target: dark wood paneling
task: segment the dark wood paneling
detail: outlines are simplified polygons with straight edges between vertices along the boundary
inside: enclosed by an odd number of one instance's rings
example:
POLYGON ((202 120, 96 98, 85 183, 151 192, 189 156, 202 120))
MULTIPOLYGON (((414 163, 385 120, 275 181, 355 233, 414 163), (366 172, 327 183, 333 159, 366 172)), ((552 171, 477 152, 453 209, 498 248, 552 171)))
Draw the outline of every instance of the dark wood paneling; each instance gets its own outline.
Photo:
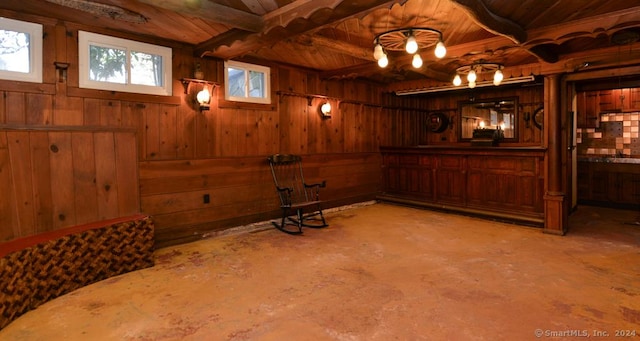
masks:
POLYGON ((462 101, 489 99, 513 97, 518 97, 518 116, 517 123, 518 138, 516 142, 502 143, 500 145, 541 145, 542 137, 542 131, 533 124, 531 120, 527 123, 524 119, 526 112, 531 117, 536 109, 543 106, 543 86, 534 86, 533 87, 498 89, 486 88, 477 90, 472 93, 458 91, 441 93, 434 95, 404 99, 412 96, 403 96, 402 106, 414 107, 420 110, 412 121, 415 128, 420 129, 413 134, 423 135, 417 144, 442 145, 458 144, 458 130, 460 126, 460 116, 458 110, 458 103, 462 101), (428 132, 426 120, 430 112, 441 112, 450 117, 451 123, 448 129, 440 133, 428 132))
POLYGON ((382 149, 383 159, 383 200, 411 201, 435 207, 464 211, 515 220, 541 223, 543 216, 543 193, 542 170, 544 151, 539 148, 526 149, 514 148, 475 149, 471 147, 400 148, 386 148, 382 149))
POLYGON ((578 200, 583 203, 594 204, 606 206, 623 207, 634 209, 640 209, 640 164, 633 164, 602 162, 588 162, 582 161, 578 163, 578 200))

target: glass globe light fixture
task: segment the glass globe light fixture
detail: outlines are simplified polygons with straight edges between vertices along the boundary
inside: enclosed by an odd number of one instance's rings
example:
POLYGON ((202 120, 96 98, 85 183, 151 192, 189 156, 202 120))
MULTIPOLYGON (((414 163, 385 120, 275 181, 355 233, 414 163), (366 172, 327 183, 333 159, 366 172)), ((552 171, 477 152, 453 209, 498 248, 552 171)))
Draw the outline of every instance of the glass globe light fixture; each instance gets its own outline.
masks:
POLYGON ((474 84, 477 79, 477 75, 475 71, 475 70, 472 69, 468 74, 467 77, 468 82, 473 82, 474 84))
POLYGON ((415 54, 417 52, 418 48, 418 44, 416 39, 413 33, 410 33, 409 37, 407 38, 405 48, 407 53, 411 54, 415 54))
POLYGON ((389 61, 386 54, 382 54, 384 55, 378 60, 378 63, 379 67, 384 68, 388 65, 389 61))
POLYGON ((201 91, 197 93, 196 98, 197 102, 199 103, 200 109, 201 110, 208 110, 210 105, 210 100, 211 96, 207 86, 205 86, 201 91))
POLYGON ((456 74, 456 75, 453 80, 453 85, 455 86, 459 86, 463 83, 462 82, 460 75, 456 74))
POLYGON ((415 54, 413 57, 412 62, 412 66, 415 68, 419 68, 423 65, 423 61, 419 54, 415 54))
POLYGON ((323 116, 331 116, 331 104, 328 102, 324 102, 321 106, 321 112, 323 116))
POLYGON ((501 70, 499 69, 495 72, 493 80, 493 84, 496 86, 500 85, 504 77, 504 76, 501 70))
POLYGON ((445 46, 443 42, 441 41, 439 41, 436 46, 435 51, 435 56, 438 58, 442 58, 445 56, 447 51, 445 46))
POLYGON ((380 43, 377 43, 374 48, 374 51, 373 56, 375 60, 380 60, 383 56, 385 54, 382 46, 380 43))

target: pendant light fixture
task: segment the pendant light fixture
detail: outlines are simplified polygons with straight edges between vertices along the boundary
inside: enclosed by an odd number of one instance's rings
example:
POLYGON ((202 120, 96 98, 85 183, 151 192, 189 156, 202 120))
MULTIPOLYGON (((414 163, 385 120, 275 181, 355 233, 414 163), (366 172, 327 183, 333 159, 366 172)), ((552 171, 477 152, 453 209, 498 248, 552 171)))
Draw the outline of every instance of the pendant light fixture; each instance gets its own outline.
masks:
POLYGON ((412 64, 414 68, 420 68, 424 64, 419 52, 433 47, 436 58, 443 58, 446 54, 446 48, 443 41, 442 33, 435 29, 423 27, 411 27, 392 30, 378 34, 374 40, 374 50, 373 55, 379 66, 385 68, 389 62, 388 52, 393 51, 403 51, 413 56, 412 59, 412 64))
POLYGON ((502 64, 480 61, 469 65, 462 66, 456 69, 456 74, 453 80, 453 86, 460 86, 462 83, 461 75, 466 75, 469 88, 475 88, 480 74, 493 73, 493 83, 496 87, 501 84, 504 78, 504 75, 502 71, 503 67, 502 64))

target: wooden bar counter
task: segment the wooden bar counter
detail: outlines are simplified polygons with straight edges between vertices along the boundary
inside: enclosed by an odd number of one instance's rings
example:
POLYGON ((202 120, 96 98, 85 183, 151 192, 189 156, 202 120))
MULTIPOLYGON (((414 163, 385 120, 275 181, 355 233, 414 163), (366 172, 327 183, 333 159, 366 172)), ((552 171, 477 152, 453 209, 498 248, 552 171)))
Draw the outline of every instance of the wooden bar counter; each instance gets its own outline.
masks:
POLYGON ((383 188, 378 200, 421 207, 441 209, 541 227, 544 223, 544 148, 536 147, 483 147, 461 146, 418 146, 416 147, 381 147, 382 161, 383 188))

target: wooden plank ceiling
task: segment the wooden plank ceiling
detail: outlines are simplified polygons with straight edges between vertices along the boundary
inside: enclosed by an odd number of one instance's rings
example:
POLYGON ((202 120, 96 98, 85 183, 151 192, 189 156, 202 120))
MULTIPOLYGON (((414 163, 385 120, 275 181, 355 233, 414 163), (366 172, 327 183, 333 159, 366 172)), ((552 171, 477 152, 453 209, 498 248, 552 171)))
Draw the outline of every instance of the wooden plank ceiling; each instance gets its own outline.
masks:
POLYGON ((443 82, 451 79, 458 67, 482 60, 504 65, 509 74, 566 72, 635 64, 640 62, 639 38, 640 34, 640 0, 611 1, 607 0, 413 0, 396 1, 368 0, 71 0, 2 0, 0 7, 20 12, 49 16, 67 21, 167 39, 195 45, 196 56, 228 59, 257 58, 321 71, 324 78, 362 78, 384 83, 423 79, 443 82), (412 68, 409 57, 403 53, 390 54, 390 64, 385 70, 378 67, 372 55, 374 36, 385 31, 406 27, 430 27, 442 32, 448 51, 445 58, 437 60, 430 51, 423 51, 424 65, 419 69, 412 68))

